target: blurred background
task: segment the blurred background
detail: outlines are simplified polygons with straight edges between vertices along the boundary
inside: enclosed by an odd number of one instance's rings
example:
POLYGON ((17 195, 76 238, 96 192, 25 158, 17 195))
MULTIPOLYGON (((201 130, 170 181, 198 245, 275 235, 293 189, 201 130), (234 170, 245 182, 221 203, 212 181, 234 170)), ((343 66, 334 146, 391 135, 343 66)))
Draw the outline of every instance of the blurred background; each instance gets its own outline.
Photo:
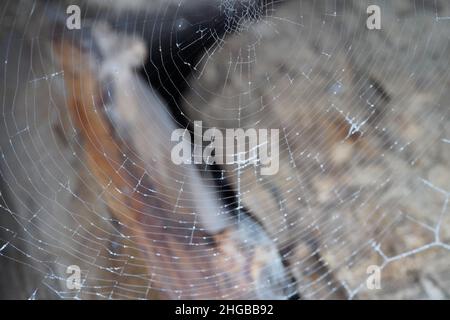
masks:
POLYGON ((351 0, 104 0, 55 1, 45 0, 3 1, 0 7, 0 269, 0 299, 450 299, 450 93, 450 4, 444 0, 355 1, 351 0), (192 134, 196 120, 206 128, 278 129, 280 133, 279 170, 275 175, 262 176, 255 166, 238 164, 176 165, 171 161, 171 133, 179 127, 192 134), (380 28, 370 29, 367 21, 378 21, 380 28), (380 12, 367 9, 375 4, 380 12))

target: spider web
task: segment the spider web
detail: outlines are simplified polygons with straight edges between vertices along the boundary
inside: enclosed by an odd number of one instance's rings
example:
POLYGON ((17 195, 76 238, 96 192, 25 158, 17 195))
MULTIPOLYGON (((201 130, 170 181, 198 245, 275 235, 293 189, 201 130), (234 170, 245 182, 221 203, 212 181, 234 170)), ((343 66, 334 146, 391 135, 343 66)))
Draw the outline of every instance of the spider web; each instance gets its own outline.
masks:
MULTIPOLYGON (((376 1, 382 11, 382 30, 366 30, 368 1, 287 1, 223 0, 206 4, 187 1, 121 2, 78 2, 82 9, 82 38, 94 56, 98 46, 87 31, 97 22, 106 21, 119 33, 125 30, 146 45, 151 57, 145 67, 152 87, 139 84, 138 70, 132 69, 132 80, 119 89, 123 97, 143 97, 142 105, 158 105, 160 112, 140 108, 138 120, 113 108, 118 92, 113 80, 105 90, 102 105, 93 104, 99 113, 105 110, 110 122, 118 127, 116 140, 125 142, 134 137, 139 152, 124 151, 117 172, 133 172, 129 190, 118 189, 111 176, 103 186, 86 158, 86 143, 67 111, 65 74, 49 46, 49 36, 57 32, 51 21, 65 18, 65 4, 48 1, 5 1, 0 9, 1 36, 0 67, 2 105, 0 135, 0 259, 2 296, 34 299, 51 298, 153 299, 167 295, 177 298, 194 297, 204 283, 221 284, 214 273, 179 284, 158 265, 149 266, 145 251, 129 220, 121 220, 112 214, 106 196, 137 194, 155 201, 154 207, 168 213, 155 224, 146 221, 150 236, 163 232, 180 238, 202 256, 215 257, 222 254, 206 247, 215 241, 202 220, 202 209, 211 209, 210 199, 216 199, 227 224, 242 226, 243 248, 256 241, 261 225, 284 261, 284 271, 294 280, 286 284, 284 299, 296 292, 300 298, 449 298, 450 220, 449 216, 450 178, 450 108, 448 58, 450 51, 450 6, 443 1, 376 1), (280 170, 275 176, 260 176, 258 167, 239 162, 222 166, 198 166, 202 180, 193 180, 191 171, 174 168, 170 161, 170 130, 179 127, 191 130, 194 122, 201 120, 205 128, 280 128, 280 170), (81 268, 81 289, 67 288, 67 267, 75 265, 81 268), (380 267, 382 290, 367 288, 368 266, 380 267), (134 129, 132 121, 141 121, 153 124, 152 128, 134 129), (210 12, 200 13, 198 8, 211 8, 220 20, 211 22, 210 12), (140 170, 136 158, 147 165, 140 170), (128 116, 131 126, 121 125, 128 116)), ((131 70, 125 63, 116 65, 126 38, 120 38, 110 66, 118 78, 131 70)), ((168 259, 175 270, 184 268, 177 253, 162 251, 154 253, 162 259, 168 259)), ((153 238, 149 245, 159 248, 166 239, 153 238)), ((280 284, 268 282, 261 292, 280 284)), ((105 156, 111 163, 118 160, 106 152, 105 156)), ((241 298, 240 293, 217 298, 241 298)), ((224 260, 233 259, 233 251, 224 260)))

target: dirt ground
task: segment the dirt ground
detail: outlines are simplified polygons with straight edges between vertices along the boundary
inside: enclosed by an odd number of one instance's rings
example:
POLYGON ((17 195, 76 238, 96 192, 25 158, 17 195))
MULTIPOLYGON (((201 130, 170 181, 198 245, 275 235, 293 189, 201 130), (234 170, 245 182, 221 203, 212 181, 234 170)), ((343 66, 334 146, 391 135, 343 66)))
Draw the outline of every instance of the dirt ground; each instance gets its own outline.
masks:
POLYGON ((226 175, 242 196, 242 203, 258 216, 277 242, 298 282, 299 293, 305 298, 351 297, 360 298, 450 298, 450 233, 450 216, 448 205, 450 186, 450 105, 448 61, 450 54, 450 5, 445 1, 289 1, 273 11, 272 17, 263 18, 255 25, 226 40, 203 63, 191 81, 192 87, 184 105, 192 120, 203 120, 208 126, 224 128, 281 128, 280 172, 273 176, 259 176, 252 167, 238 168, 234 165, 227 167, 226 175), (381 30, 367 30, 366 23, 368 4, 378 4, 381 9, 381 30), (381 290, 369 290, 366 285, 369 265, 381 266, 381 290))
MULTIPOLYGON (((179 112, 190 121, 203 121, 203 127, 280 129, 280 166, 277 175, 262 176, 251 166, 228 165, 223 167, 224 180, 235 193, 232 200, 239 208, 244 208, 262 224, 283 260, 301 299, 450 299, 450 3, 445 0, 289 0, 255 6, 255 1, 243 0, 247 5, 245 13, 234 18, 225 37, 219 37, 216 45, 206 51, 197 66, 193 66, 188 90, 182 94, 179 112), (378 5, 381 10, 381 30, 368 30, 366 27, 367 11, 369 5, 378 5), (370 269, 379 267, 381 288, 372 289, 366 280, 373 279, 370 269)), ((157 278, 143 249, 137 245, 127 225, 115 217, 105 196, 115 185, 101 184, 89 166, 89 155, 85 149, 86 138, 80 136, 67 110, 67 79, 46 40, 41 35, 51 29, 39 15, 40 6, 30 8, 28 1, 18 1, 18 8, 26 13, 15 18, 4 14, 0 28, 0 91, 3 101, 0 115, 0 296, 8 298, 160 299, 169 278, 157 278), (85 281, 79 293, 65 289, 66 265, 80 264, 85 281)), ((169 137, 165 141, 163 132, 170 127, 153 119, 124 133, 138 136, 141 131, 155 130, 155 134, 147 134, 137 149, 148 165, 156 162, 151 180, 164 191, 167 181, 173 185, 173 194, 178 202, 179 187, 178 170, 152 158, 152 153, 169 152, 169 137), (150 144, 144 144, 147 135, 154 138, 150 144)), ((161 8, 165 2, 156 2, 113 0, 109 9, 140 11, 142 5, 161 8)), ((195 199, 195 187, 184 199, 186 211, 195 199)), ((122 104, 134 83, 124 83, 122 104)), ((229 11, 233 0, 219 1, 229 11)), ((158 114, 169 115, 162 102, 158 114)), ((183 208, 175 201, 167 202, 172 207, 183 208)), ((153 89, 138 89, 152 95, 153 89)), ((258 264, 262 260, 255 254, 253 257, 258 264)), ((184 294, 175 290, 177 298, 184 294)), ((136 35, 134 40, 144 42, 136 35)), ((151 248, 157 241, 149 242, 151 248)))

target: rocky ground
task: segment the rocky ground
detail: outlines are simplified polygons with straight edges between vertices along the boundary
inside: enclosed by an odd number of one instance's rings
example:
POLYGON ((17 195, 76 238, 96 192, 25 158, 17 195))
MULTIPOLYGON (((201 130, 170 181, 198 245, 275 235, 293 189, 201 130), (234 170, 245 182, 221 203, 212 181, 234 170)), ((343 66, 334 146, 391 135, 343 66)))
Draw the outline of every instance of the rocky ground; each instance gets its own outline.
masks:
POLYGON ((234 164, 226 168, 226 175, 242 196, 242 204, 256 214, 277 241, 297 280, 300 294, 306 298, 346 297, 371 298, 449 298, 450 218, 448 203, 450 193, 450 106, 448 60, 450 54, 449 25, 450 5, 444 1, 406 1, 371 1, 380 6, 382 17, 381 30, 367 30, 366 24, 368 1, 287 1, 265 18, 222 43, 192 78, 192 87, 184 106, 192 120, 202 119, 208 126, 224 128, 281 128, 280 172, 273 176, 259 176, 253 167, 239 168, 234 164), (381 290, 368 290, 366 286, 367 268, 371 265, 381 265, 381 290))
MULTIPOLYGON (((292 0, 266 4, 263 9, 253 0, 244 0, 247 10, 239 16, 231 16, 234 1, 220 0, 221 8, 230 19, 229 28, 192 68, 188 89, 182 94, 177 112, 190 122, 202 120, 204 126, 223 128, 275 128, 280 130, 280 169, 274 176, 262 176, 251 166, 228 165, 223 167, 223 181, 235 194, 226 201, 248 212, 262 224, 284 260, 301 299, 327 298, 386 299, 392 298, 450 299, 450 216, 448 203, 450 196, 450 75, 448 71, 450 51, 450 4, 444 0, 353 1, 347 0, 292 0), (370 3, 381 7, 381 30, 366 29, 367 8, 370 3), (380 289, 370 289, 367 283, 370 266, 380 267, 380 289)), ((70 81, 45 36, 51 29, 38 14, 42 8, 20 0, 1 12, 0 46, 2 111, 0 117, 0 265, 0 297, 12 298, 161 298, 168 278, 155 279, 155 266, 137 243, 135 230, 128 230, 128 217, 117 218, 108 195, 124 196, 94 170, 86 146, 90 136, 80 134, 82 128, 69 113, 68 94, 70 81), (66 265, 81 265, 84 280, 82 291, 75 292, 65 289, 66 265), (8 16, 8 10, 25 14, 8 16)), ((154 119, 138 116, 139 125, 120 133, 139 136, 138 131, 155 130, 151 144, 136 144, 135 152, 153 169, 150 181, 155 185, 176 185, 168 196, 180 192, 178 170, 152 158, 152 154, 170 150, 162 132, 169 127, 154 119)), ((145 2, 115 0, 102 8, 138 11, 145 2)), ((235 257, 234 242, 224 233, 215 234, 216 243, 225 243, 231 257, 235 257)), ((128 80, 120 91, 124 107, 133 84, 128 80)), ((173 203, 157 197, 149 199, 159 209, 173 203)), ((258 267, 267 253, 256 250, 252 259, 258 267)), ((183 198, 185 210, 195 198, 195 188, 183 198)), ((167 257, 189 259, 189 250, 176 257, 168 248, 167 257)), ((145 9, 162 8, 163 2, 155 1, 145 9)), ((149 240, 148 247, 159 248, 158 239, 149 240)), ((101 10, 95 7, 89 14, 91 19, 101 10)), ((118 52, 113 52, 111 61, 120 60, 118 52)), ((108 137, 102 137, 105 144, 112 142, 108 137)), ((185 297, 181 291, 174 291, 176 296, 185 297)), ((118 19, 114 27, 124 26, 118 19)), ((145 42, 135 34, 137 43, 145 42)), ((250 259, 238 257, 244 264, 250 259)), ((163 103, 157 114, 165 110, 163 103)))

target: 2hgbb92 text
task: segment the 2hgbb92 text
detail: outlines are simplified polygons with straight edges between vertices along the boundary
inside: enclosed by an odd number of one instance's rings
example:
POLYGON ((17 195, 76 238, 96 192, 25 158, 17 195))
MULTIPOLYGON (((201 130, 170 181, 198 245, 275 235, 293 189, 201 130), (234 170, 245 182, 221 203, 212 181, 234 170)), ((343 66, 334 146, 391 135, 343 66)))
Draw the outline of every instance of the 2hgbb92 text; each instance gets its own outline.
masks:
POLYGON ((175 308, 175 315, 192 315, 201 316, 204 318, 211 314, 222 315, 274 315, 273 305, 269 304, 221 304, 217 306, 191 306, 183 304, 175 308))

